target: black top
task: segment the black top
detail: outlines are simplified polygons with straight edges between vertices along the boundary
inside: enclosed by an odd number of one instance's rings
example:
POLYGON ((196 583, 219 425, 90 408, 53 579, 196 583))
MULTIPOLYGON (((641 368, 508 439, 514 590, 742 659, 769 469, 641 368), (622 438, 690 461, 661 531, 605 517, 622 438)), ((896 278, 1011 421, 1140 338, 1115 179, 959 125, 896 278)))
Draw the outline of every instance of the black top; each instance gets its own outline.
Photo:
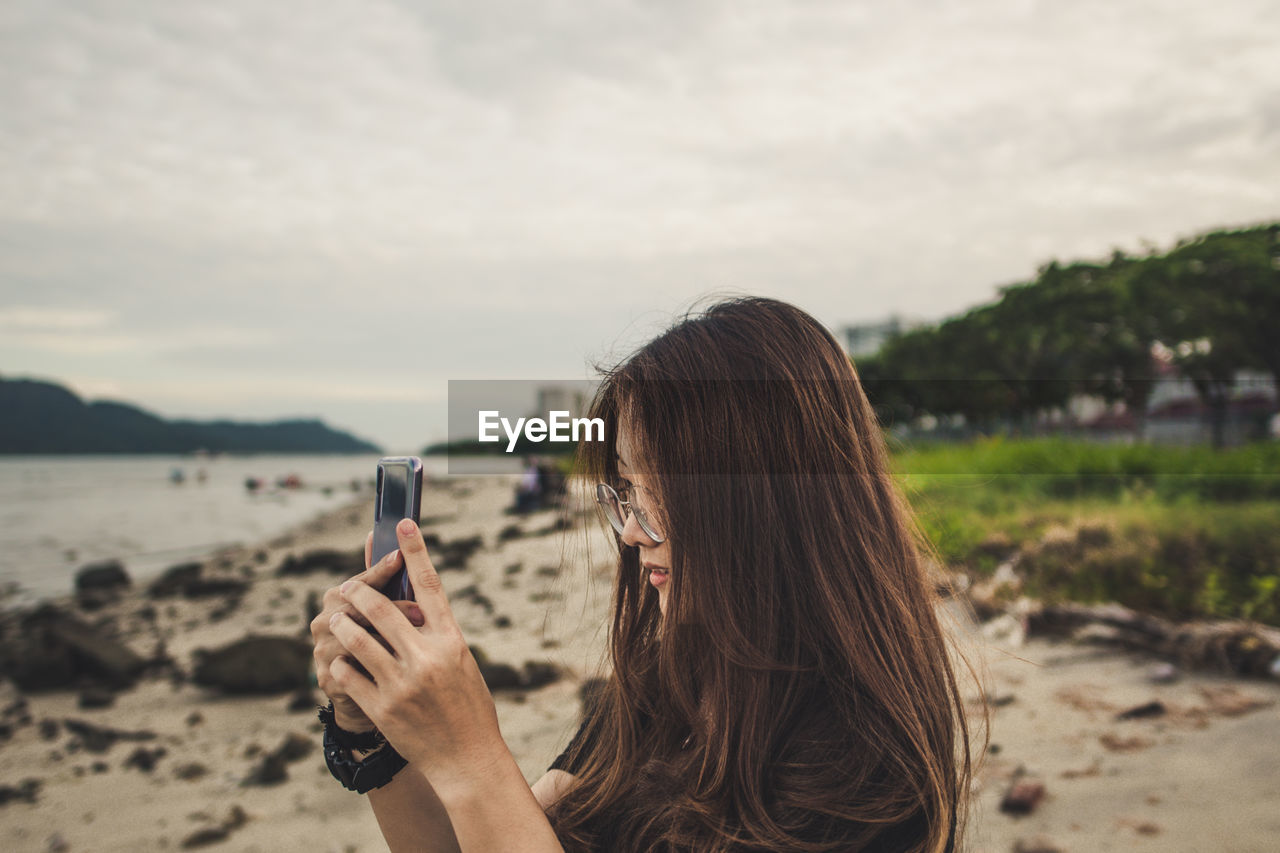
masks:
MULTIPOLYGON (((547 770, 558 769, 575 775, 582 765, 571 761, 570 754, 577 746, 589 747, 597 737, 598 729, 589 725, 592 721, 590 714, 585 714, 577 731, 566 748, 551 763, 547 770)), ((609 849, 608 845, 616 839, 617 833, 613 826, 604 827, 599 839, 605 846, 600 849, 609 849)), ((951 817, 949 838, 945 850, 950 853, 955 850, 956 816, 954 810, 951 817)), ((805 840, 819 842, 824 840, 816 836, 805 840)), ((587 751, 580 751, 578 756, 585 755, 587 751)), ((815 832, 819 826, 815 824, 815 832)))
POLYGON ((585 715, 582 722, 569 744, 552 762, 547 770, 558 769, 563 770, 572 774, 576 774, 581 765, 577 763, 570 763, 569 758, 570 753, 582 740, 584 746, 594 742, 594 737, 588 733, 589 718, 585 715))

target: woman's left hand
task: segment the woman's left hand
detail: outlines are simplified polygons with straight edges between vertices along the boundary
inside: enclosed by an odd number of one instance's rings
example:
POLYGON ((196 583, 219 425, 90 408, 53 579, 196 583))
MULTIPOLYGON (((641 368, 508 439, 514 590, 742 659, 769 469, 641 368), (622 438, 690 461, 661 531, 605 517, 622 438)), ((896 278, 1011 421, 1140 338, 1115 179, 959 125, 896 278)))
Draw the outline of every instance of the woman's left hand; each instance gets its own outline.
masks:
POLYGON ((386 596, 363 582, 351 580, 342 586, 341 595, 365 617, 387 643, 389 649, 349 616, 336 612, 330 624, 334 636, 370 675, 366 675, 344 657, 337 658, 329 669, 332 677, 366 714, 397 751, 422 771, 434 786, 481 774, 510 754, 500 734, 495 704, 450 608, 440 578, 429 557, 419 527, 407 518, 396 527, 400 548, 425 624, 417 628, 386 596))

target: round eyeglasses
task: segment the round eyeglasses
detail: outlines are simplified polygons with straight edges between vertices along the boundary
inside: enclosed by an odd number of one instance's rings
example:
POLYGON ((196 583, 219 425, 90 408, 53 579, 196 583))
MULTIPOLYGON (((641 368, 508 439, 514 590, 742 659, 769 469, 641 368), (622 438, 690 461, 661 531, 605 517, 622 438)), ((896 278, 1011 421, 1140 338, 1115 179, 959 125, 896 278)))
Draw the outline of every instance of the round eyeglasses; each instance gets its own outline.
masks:
MULTIPOLYGON (((596 485, 596 500, 604 510, 607 519, 619 535, 623 534, 628 516, 634 515, 642 531, 656 545, 662 544, 666 538, 657 531, 643 508, 620 496, 618 491, 609 485, 601 483, 596 485)), ((639 487, 629 486, 621 490, 624 495, 639 487)))

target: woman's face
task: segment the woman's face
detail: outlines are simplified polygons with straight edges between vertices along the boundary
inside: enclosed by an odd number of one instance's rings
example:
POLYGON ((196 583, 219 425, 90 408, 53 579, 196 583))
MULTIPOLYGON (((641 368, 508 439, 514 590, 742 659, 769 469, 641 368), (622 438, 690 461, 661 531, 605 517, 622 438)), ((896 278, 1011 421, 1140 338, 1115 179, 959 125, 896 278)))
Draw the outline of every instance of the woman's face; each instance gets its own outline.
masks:
POLYGON ((623 422, 619 426, 616 448, 618 471, 623 482, 614 487, 631 485, 624 497, 645 512, 646 518, 659 534, 665 537, 661 544, 656 544, 643 530, 633 514, 628 514, 621 538, 625 545, 637 547, 645 581, 655 588, 661 613, 666 616, 670 591, 671 552, 670 535, 664 526, 662 513, 656 503, 656 491, 649 467, 639 459, 627 424, 623 422))

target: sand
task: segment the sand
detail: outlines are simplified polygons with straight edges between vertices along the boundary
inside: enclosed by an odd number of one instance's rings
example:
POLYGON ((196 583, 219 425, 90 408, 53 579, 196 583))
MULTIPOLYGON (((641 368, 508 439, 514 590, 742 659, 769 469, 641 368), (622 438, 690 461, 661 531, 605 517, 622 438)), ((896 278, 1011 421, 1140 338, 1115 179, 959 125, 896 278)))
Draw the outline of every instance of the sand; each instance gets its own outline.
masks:
MULTIPOLYGON (((1280 685, 1188 673, 1171 684, 1154 684, 1147 677, 1153 662, 1084 646, 1004 640, 977 649, 990 675, 986 691, 992 702, 991 752, 977 774, 968 849, 1007 852, 1036 838, 1059 850, 1263 851, 1280 846, 1280 685), (1000 799, 1017 772, 1044 783, 1047 795, 1031 814, 1017 818, 999 811, 1000 799), (1164 704, 1163 716, 1120 722, 1116 713, 1156 699, 1164 704)), ((236 851, 373 851, 386 849, 364 798, 346 791, 330 777, 320 757, 314 712, 288 710, 289 697, 223 698, 183 680, 151 679, 120 693, 110 708, 82 711, 74 691, 27 695, 33 725, 18 726, 0 746, 0 786, 40 779, 36 801, 0 804, 0 849, 11 851, 173 851, 198 832, 226 826, 225 838, 200 849, 236 851), (45 741, 38 722, 70 718, 157 734, 154 742, 118 743, 101 755, 69 750, 66 730, 45 741), (269 786, 242 784, 256 762, 292 734, 317 745, 309 755, 288 764, 288 780, 269 786), (165 749, 148 772, 126 762, 137 747, 165 749)), ((594 674, 603 650, 613 559, 610 541, 591 516, 574 515, 573 530, 551 531, 556 514, 549 511, 518 518, 502 514, 511 496, 512 478, 486 477, 432 482, 424 491, 423 527, 447 540, 479 534, 484 542, 464 570, 441 573, 467 640, 498 662, 552 661, 564 670, 564 678, 534 691, 500 691, 494 695, 503 735, 530 783, 540 776, 577 726, 581 680, 594 674), (470 595, 456 595, 472 585, 492 602, 492 613, 470 595), (507 540, 499 534, 514 523, 524 535, 507 540)), ((286 557, 319 548, 358 549, 370 524, 364 501, 316 519, 269 543, 215 556, 207 570, 237 573, 251 566, 253 587, 237 610, 211 621, 219 600, 159 602, 155 628, 132 615, 148 602, 139 591, 96 615, 116 616, 123 640, 145 655, 163 638, 168 652, 188 671, 194 649, 215 647, 250 633, 303 636, 306 598, 342 580, 331 575, 281 578, 274 571, 286 557)), ((0 707, 15 698, 5 684, 0 707)))

